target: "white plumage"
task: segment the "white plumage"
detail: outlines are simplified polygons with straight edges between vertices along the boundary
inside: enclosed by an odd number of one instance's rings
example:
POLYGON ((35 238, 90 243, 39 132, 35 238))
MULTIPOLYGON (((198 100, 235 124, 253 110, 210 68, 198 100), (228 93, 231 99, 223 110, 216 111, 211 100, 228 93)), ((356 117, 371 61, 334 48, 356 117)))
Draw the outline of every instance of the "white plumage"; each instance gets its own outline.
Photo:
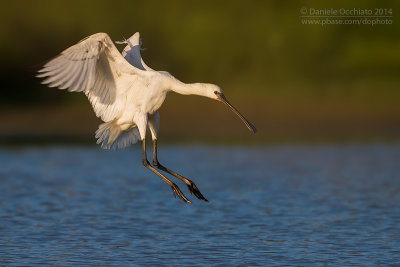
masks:
POLYGON ((51 87, 56 87, 73 92, 83 91, 90 101, 97 116, 101 118, 105 123, 100 126, 96 133, 96 137, 103 148, 122 148, 135 143, 141 138, 134 118, 149 113, 154 113, 161 105, 166 95, 166 88, 159 90, 160 96, 156 97, 153 106, 143 104, 142 99, 151 97, 148 91, 154 89, 155 85, 165 82, 162 78, 163 74, 153 71, 142 60, 140 54, 139 33, 135 34, 126 41, 127 45, 123 52, 125 60, 121 55, 112 42, 108 35, 104 33, 98 33, 84 39, 77 44, 65 50, 57 57, 46 64, 39 72, 38 77, 48 77, 42 82, 51 87))
MULTIPOLYGON (((84 92, 92 105, 96 115, 104 121, 96 132, 97 143, 104 149, 117 148, 124 148, 141 140, 143 144, 144 158, 143 163, 167 182, 178 196, 184 200, 188 201, 180 191, 173 183, 149 166, 145 153, 145 138, 147 126, 149 127, 155 147, 158 133, 160 119, 158 111, 170 90, 182 94, 195 94, 223 102, 232 109, 252 132, 256 131, 254 126, 249 122, 227 101, 220 88, 213 84, 199 83, 185 84, 175 78, 167 72, 153 70, 144 63, 140 53, 141 41, 138 31, 128 39, 119 43, 127 44, 122 53, 119 52, 108 35, 104 33, 93 34, 67 49, 43 66, 36 77, 45 78, 42 83, 55 87, 73 92, 84 92)), ((174 173, 173 175, 184 181, 198 198, 206 200, 191 181, 174 173)), ((155 148, 153 162, 157 162, 155 148)))

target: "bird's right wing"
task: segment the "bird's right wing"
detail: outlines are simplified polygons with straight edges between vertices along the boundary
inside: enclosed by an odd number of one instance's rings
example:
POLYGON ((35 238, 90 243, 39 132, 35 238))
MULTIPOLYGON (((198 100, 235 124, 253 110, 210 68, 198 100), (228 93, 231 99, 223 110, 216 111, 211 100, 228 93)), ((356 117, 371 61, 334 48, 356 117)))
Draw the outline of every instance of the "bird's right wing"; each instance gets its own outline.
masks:
POLYGON ((133 66, 126 61, 119 52, 108 35, 105 33, 97 33, 84 39, 77 44, 63 51, 60 55, 46 63, 37 76, 38 77, 47 77, 42 83, 47 84, 51 87, 56 87, 78 92, 83 91, 88 97, 98 117, 100 117, 105 121, 110 121, 119 115, 123 106, 120 102, 125 100, 124 94, 129 86, 121 86, 124 81, 126 82, 125 76, 140 76, 142 71, 133 66))

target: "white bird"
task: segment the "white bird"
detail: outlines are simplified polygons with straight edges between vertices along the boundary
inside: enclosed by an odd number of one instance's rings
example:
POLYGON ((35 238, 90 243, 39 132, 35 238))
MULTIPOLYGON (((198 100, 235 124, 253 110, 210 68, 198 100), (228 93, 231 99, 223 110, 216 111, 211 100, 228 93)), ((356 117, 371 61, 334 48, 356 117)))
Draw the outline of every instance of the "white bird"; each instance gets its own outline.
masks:
POLYGON ((97 116, 104 121, 96 132, 97 143, 104 149, 117 148, 123 148, 142 140, 143 160, 143 165, 159 176, 171 186, 174 196, 178 195, 184 202, 191 203, 175 184, 158 171, 154 167, 164 171, 178 178, 187 184, 189 191, 202 200, 207 201, 194 183, 190 180, 161 165, 157 158, 157 136, 160 122, 159 109, 170 91, 185 95, 195 94, 223 102, 242 120, 249 130, 255 133, 257 129, 228 102, 218 85, 203 83, 196 83, 186 84, 180 81, 167 72, 154 70, 148 67, 143 61, 140 54, 141 46, 140 34, 136 32, 131 38, 119 43, 127 44, 121 55, 110 38, 106 33, 96 33, 84 39, 65 50, 59 55, 44 65, 37 76, 41 78, 46 77, 42 82, 50 87, 57 87, 61 89, 67 89, 71 92, 84 92, 90 101, 97 116), (147 127, 149 128, 153 142, 153 167, 147 159, 145 138, 147 127))

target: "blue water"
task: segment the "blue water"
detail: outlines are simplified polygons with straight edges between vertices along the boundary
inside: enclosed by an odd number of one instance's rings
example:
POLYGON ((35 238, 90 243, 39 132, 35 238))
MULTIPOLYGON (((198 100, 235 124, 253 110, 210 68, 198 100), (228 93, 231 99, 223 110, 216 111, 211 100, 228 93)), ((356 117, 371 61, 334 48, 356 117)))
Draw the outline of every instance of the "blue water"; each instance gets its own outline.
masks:
POLYGON ((113 265, 232 266, 322 266, 377 266, 400 265, 400 145, 385 144, 333 146, 288 146, 259 148, 190 146, 164 146, 160 144, 160 162, 195 181, 202 193, 210 202, 203 202, 190 195, 185 185, 175 180, 185 195, 194 202, 188 205, 179 199, 174 199, 169 186, 141 165, 141 152, 138 148, 122 151, 104 151, 97 148, 64 147, 0 149, 0 265, 113 265))

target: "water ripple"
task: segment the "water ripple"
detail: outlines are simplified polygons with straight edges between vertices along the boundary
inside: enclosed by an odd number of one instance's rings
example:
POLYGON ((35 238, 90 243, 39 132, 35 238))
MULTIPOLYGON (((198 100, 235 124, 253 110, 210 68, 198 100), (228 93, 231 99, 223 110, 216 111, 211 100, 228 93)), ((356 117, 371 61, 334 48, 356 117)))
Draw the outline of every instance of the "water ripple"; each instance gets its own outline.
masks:
POLYGON ((287 146, 271 148, 221 147, 165 147, 159 152, 162 163, 193 179, 211 203, 200 202, 188 193, 186 186, 177 182, 194 203, 190 206, 173 197, 169 187, 141 165, 140 151, 135 149, 115 152, 103 151, 96 148, 46 148, 0 149, 0 174, 0 265, 172 265, 176 266, 235 265, 269 266, 274 265, 296 266, 345 265, 368 266, 400 264, 400 163, 400 145, 374 145, 309 147, 303 146, 287 146))

